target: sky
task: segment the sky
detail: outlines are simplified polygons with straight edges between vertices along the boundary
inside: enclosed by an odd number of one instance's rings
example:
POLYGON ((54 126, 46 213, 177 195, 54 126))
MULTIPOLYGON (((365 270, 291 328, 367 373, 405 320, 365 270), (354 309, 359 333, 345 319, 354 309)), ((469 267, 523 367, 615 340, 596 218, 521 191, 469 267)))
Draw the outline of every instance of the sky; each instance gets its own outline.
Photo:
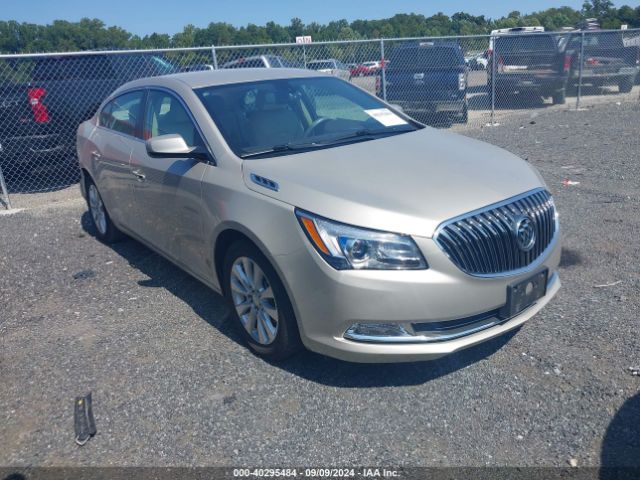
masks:
MULTIPOLYGON (((110 0, 106 1, 78 0, 0 0, 0 20, 12 20, 41 24, 51 23, 55 19, 76 21, 83 17, 99 18, 109 25, 120 26, 135 34, 142 35, 155 32, 174 34, 190 23, 203 28, 211 22, 223 21, 239 27, 251 23, 262 25, 271 20, 284 25, 288 25, 291 18, 300 17, 305 24, 314 21, 322 24, 334 20, 377 19, 390 17, 397 13, 416 13, 428 16, 441 12, 449 15, 460 11, 492 18, 502 17, 515 9, 523 13, 564 5, 579 9, 584 0, 563 0, 559 2, 544 0, 521 0, 514 2, 499 0, 171 0, 110 0)), ((613 2, 618 7, 625 4, 636 6, 640 3, 635 0, 613 2)))

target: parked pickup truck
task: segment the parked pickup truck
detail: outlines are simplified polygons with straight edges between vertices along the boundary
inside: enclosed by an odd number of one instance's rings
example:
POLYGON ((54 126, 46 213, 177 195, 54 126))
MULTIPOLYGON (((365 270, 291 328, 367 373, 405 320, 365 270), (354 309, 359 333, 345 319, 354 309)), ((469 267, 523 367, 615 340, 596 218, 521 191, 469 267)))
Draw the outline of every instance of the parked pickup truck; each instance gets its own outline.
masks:
POLYGON ((54 119, 47 105, 47 93, 45 89, 35 87, 25 84, 14 84, 7 82, 0 85, 0 166, 5 174, 10 174, 15 172, 23 166, 46 163, 62 160, 70 155, 73 146, 64 141, 59 131, 55 128, 54 119))
POLYGON ((12 66, 22 77, 27 72, 26 83, 19 85, 8 83, 0 85, 0 161, 6 173, 21 165, 62 160, 75 161, 75 134, 79 124, 93 115, 103 100, 120 85, 136 78, 154 76, 177 72, 176 68, 159 54, 77 54, 35 57, 12 66))
MULTIPOLYGON (((433 124, 448 122, 466 123, 468 119, 467 82, 468 71, 462 51, 459 45, 452 43, 421 42, 399 46, 392 51, 387 62, 385 62, 386 100, 390 103, 398 105, 408 114, 426 123, 433 124)), ((383 96, 381 81, 377 81, 379 88, 378 96, 383 96)))
POLYGON ((566 88, 571 66, 571 58, 565 54, 556 36, 537 32, 505 35, 496 37, 493 42, 494 46, 489 66, 489 85, 491 85, 491 77, 495 74, 496 101, 503 101, 515 95, 538 95, 542 97, 551 97, 554 104, 564 104, 566 100, 566 88))
POLYGON ((570 81, 573 86, 577 85, 580 78, 580 65, 582 62, 582 85, 589 85, 597 87, 609 85, 617 85, 620 92, 627 93, 631 91, 640 68, 640 48, 634 44, 633 39, 625 39, 622 32, 585 32, 584 36, 580 35, 572 35, 567 46, 567 54, 571 56, 571 74, 570 81), (584 52, 584 57, 581 62, 580 56, 582 47, 584 52), (584 46, 581 47, 582 38, 584 38, 584 46))

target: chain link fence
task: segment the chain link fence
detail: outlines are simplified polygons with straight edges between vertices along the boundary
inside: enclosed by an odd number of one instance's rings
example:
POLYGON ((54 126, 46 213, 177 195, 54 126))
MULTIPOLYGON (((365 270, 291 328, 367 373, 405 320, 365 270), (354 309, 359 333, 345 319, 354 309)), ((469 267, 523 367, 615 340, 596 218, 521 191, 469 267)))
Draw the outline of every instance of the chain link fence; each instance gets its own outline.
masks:
POLYGON ((640 30, 584 31, 541 33, 515 33, 480 36, 343 41, 302 44, 283 44, 128 51, 11 55, 0 55, 0 202, 8 206, 10 193, 56 190, 77 182, 78 172, 75 148, 75 130, 80 123, 94 114, 102 102, 114 89, 133 79, 181 72, 237 68, 305 68, 342 78, 402 109, 421 122, 443 128, 468 125, 475 126, 507 121, 511 113, 569 103, 577 109, 588 99, 601 98, 605 101, 624 101, 635 99, 634 86, 640 79, 640 30))

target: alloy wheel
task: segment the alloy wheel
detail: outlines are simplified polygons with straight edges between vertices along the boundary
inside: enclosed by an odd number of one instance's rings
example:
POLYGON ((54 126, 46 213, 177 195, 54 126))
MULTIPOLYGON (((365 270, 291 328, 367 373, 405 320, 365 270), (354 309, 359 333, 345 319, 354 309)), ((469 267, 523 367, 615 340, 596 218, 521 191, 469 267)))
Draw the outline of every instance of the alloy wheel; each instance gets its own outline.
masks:
POLYGON ((238 316, 243 326, 253 340, 262 345, 269 345, 274 341, 278 333, 279 319, 278 309, 272 287, 268 279, 256 262, 247 257, 239 257, 234 262, 231 269, 230 285, 233 302, 238 316))
POLYGON ((101 235, 105 235, 107 231, 107 223, 106 212, 103 203, 95 185, 91 184, 88 191, 90 212, 92 216, 95 225, 101 235))

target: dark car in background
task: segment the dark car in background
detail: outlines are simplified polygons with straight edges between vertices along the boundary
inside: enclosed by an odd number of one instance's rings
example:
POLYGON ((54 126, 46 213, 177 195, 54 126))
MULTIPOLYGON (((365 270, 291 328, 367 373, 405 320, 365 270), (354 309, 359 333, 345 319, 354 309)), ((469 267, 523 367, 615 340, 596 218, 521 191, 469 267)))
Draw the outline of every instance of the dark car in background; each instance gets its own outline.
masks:
POLYGON ((133 79, 176 73, 180 70, 159 54, 92 54, 82 55, 64 55, 38 58, 32 71, 31 84, 46 90, 49 109, 67 120, 68 125, 63 126, 71 129, 74 135, 78 125, 93 115, 103 100, 113 91, 121 85, 133 79))
POLYGON ((587 32, 583 35, 572 35, 567 44, 566 54, 571 57, 571 74, 570 79, 571 85, 575 87, 580 82, 580 72, 582 85, 590 85, 594 87, 599 87, 611 85, 618 86, 620 93, 627 93, 631 91, 640 70, 640 42, 634 38, 625 38, 623 32, 615 32, 611 31, 603 32, 593 31, 595 32, 587 32), (584 58, 580 59, 581 51, 583 51, 584 58), (584 37, 584 46, 580 45, 584 37), (579 71, 582 62, 582 72, 579 71))
POLYGON ((45 163, 62 160, 71 156, 73 145, 66 142, 58 130, 47 105, 46 90, 21 84, 13 84, 9 82, 0 84, 0 166, 5 174, 10 175, 27 164, 39 165, 45 163))
MULTIPOLYGON (((399 46, 391 52, 385 66, 386 100, 401 107, 408 114, 428 124, 440 124, 444 122, 467 123, 468 117, 467 83, 468 71, 461 47, 454 43, 440 43, 422 42, 399 46)), ((382 96, 382 90, 377 95, 382 96)), ((378 85, 382 86, 379 80, 378 85)))
POLYGON ((89 53, 35 57, 27 67, 22 63, 15 73, 15 78, 21 78, 22 82, 6 82, 0 85, 0 163, 7 174, 25 167, 44 166, 61 162, 75 164, 75 133, 79 124, 93 115, 101 103, 108 95, 122 84, 137 78, 175 73, 179 70, 161 55, 145 53, 104 54, 89 53))
POLYGON ((493 49, 489 65, 489 86, 495 73, 495 80, 496 100, 503 102, 518 96, 541 97, 551 97, 554 104, 564 104, 566 100, 566 88, 571 66, 571 57, 565 54, 563 47, 558 41, 557 36, 544 33, 521 33, 495 37, 493 49), (493 65, 494 60, 497 64, 493 65))

